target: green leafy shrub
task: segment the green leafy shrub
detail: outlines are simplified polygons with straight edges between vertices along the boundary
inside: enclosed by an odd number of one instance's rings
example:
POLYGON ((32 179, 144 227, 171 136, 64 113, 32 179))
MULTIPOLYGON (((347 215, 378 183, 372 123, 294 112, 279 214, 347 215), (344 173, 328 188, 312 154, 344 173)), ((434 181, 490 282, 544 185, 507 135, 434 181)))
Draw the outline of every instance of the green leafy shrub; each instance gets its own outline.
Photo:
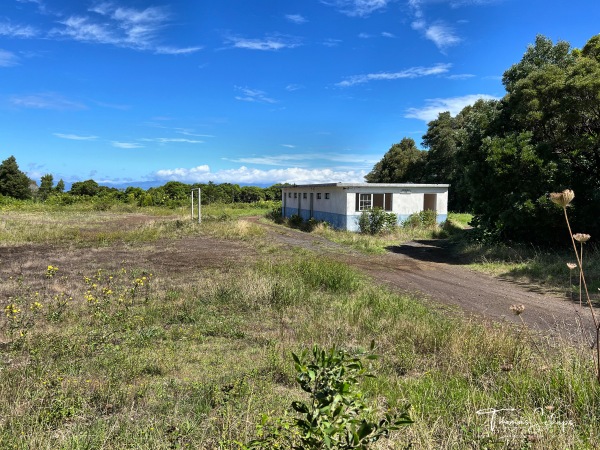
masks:
MULTIPOLYGON (((340 450, 359 449, 367 449, 381 438, 388 437, 390 432, 413 422, 408 415, 406 408, 393 412, 387 411, 380 420, 372 421, 373 409, 364 401, 364 395, 359 386, 363 377, 372 377, 364 366, 361 357, 366 355, 367 360, 375 359, 377 355, 363 353, 353 356, 346 352, 335 347, 326 350, 314 345, 310 357, 306 349, 299 355, 292 353, 297 374, 296 380, 304 392, 309 394, 308 402, 294 401, 291 407, 301 416, 292 423, 293 431, 289 426, 289 422, 280 420, 273 433, 251 442, 247 448, 254 449, 279 448, 273 445, 287 435, 290 447, 297 450, 332 449, 340 450)), ((263 418, 261 425, 262 432, 267 421, 263 418)), ((370 344, 373 352, 374 343, 370 344)))
POLYGON ((294 214, 288 218, 288 225, 293 228, 300 228, 302 225, 304 221, 302 217, 300 215, 294 214))
POLYGON ((282 216, 282 208, 283 207, 279 206, 271 209, 266 215, 267 218, 278 224, 282 224, 284 222, 284 218, 282 216))
POLYGON ((411 214, 406 220, 401 223, 404 228, 431 228, 437 226, 437 215, 436 211, 432 210, 424 210, 417 213, 411 214))
POLYGON ((358 221, 359 231, 364 234, 369 234, 373 235, 391 231, 397 226, 397 216, 393 213, 388 213, 380 208, 373 208, 375 209, 364 210, 361 214, 358 221))

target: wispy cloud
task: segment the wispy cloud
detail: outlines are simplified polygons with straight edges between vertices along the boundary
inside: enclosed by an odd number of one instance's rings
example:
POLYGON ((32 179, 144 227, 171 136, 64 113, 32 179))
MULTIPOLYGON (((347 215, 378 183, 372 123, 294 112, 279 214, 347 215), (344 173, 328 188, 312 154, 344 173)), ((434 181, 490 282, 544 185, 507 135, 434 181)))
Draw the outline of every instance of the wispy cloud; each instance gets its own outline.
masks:
POLYGON ((269 36, 262 38, 247 38, 231 36, 226 39, 227 44, 234 48, 264 51, 275 51, 290 48, 295 48, 301 45, 297 38, 286 36, 279 36, 269 36))
POLYGON ((144 146, 138 143, 126 142, 113 141, 111 142, 112 146, 123 149, 132 149, 143 148, 144 146))
POLYGON ((427 27, 424 31, 425 37, 433 42, 438 48, 438 49, 443 50, 449 47, 456 45, 462 41, 462 39, 456 35, 455 31, 450 27, 441 23, 438 23, 427 27))
POLYGON ((88 109, 85 105, 76 101, 70 100, 56 93, 42 93, 38 94, 35 94, 19 96, 14 96, 10 98, 10 102, 15 106, 19 107, 35 109, 44 109, 65 111, 68 110, 79 110, 88 109))
POLYGON ((206 141, 181 138, 143 138, 139 140, 141 141, 148 142, 155 142, 160 144, 175 143, 198 144, 204 143, 206 141))
POLYGON ((397 72, 382 72, 351 76, 336 84, 338 87, 348 87, 373 81, 387 80, 391 80, 416 78, 435 75, 440 75, 446 73, 450 68, 452 64, 440 63, 430 67, 416 67, 410 68, 397 72))
POLYGON ((353 17, 365 17, 378 10, 383 9, 394 0, 321 0, 322 3, 334 7, 344 14, 353 17))
POLYGON ((425 38, 433 42, 442 53, 448 48, 463 42, 463 38, 461 38, 453 27, 439 20, 430 23, 426 20, 423 5, 430 3, 446 3, 453 8, 472 5, 483 5, 497 2, 503 0, 408 0, 408 4, 412 12, 413 17, 412 28, 422 33, 425 38))
POLYGON ((198 46, 181 48, 161 45, 159 37, 161 31, 170 22, 170 15, 166 9, 161 7, 151 7, 140 9, 121 7, 109 2, 103 2, 89 9, 87 15, 71 15, 58 22, 62 25, 51 30, 49 34, 53 37, 63 37, 82 42, 105 44, 145 51, 154 51, 155 53, 176 55, 193 53, 203 48, 198 46))
POLYGON ((0 67, 10 67, 18 65, 18 58, 14 53, 4 50, 0 49, 0 67))
POLYGON ((464 80, 473 78, 476 75, 472 74, 453 74, 455 75, 451 75, 447 76, 448 79, 453 80, 464 80))
POLYGON ((267 94, 263 91, 249 88, 245 87, 235 86, 235 89, 243 94, 235 97, 236 100, 250 102, 273 103, 277 103, 277 100, 267 97, 267 94))
POLYGON ((383 37, 389 38, 393 38, 397 37, 392 33, 388 32, 382 32, 381 35, 383 37))
MULTIPOLYGON (((286 154, 282 154, 236 158, 223 158, 228 161, 246 164, 252 164, 276 166, 288 166, 292 164, 296 167, 308 166, 317 161, 326 161, 328 166, 333 165, 330 163, 341 163, 352 164, 354 167, 359 166, 365 166, 370 167, 379 160, 375 157, 371 158, 363 154, 318 153, 294 153, 286 154)), ((293 149, 295 145, 282 144, 282 146, 293 149)))
POLYGON ((81 141, 92 141, 98 139, 98 137, 93 135, 89 136, 85 136, 73 134, 57 133, 53 133, 53 135, 59 138, 63 139, 81 141))
POLYGON ((339 39, 337 39, 329 38, 324 41, 323 40, 323 45, 327 47, 336 47, 343 41, 339 39))
POLYGON ((38 32, 35 28, 30 26, 14 25, 10 23, 0 23, 0 36, 5 36, 15 38, 31 38, 37 36, 38 32))
POLYGON ((306 18, 299 14, 289 14, 284 17, 289 21, 296 24, 302 24, 307 22, 306 18))
POLYGON ((363 182, 367 171, 338 171, 330 169, 319 169, 289 168, 262 170, 244 166, 234 169, 229 169, 212 172, 208 165, 202 165, 191 168, 163 169, 154 173, 153 177, 159 180, 190 182, 205 182, 212 181, 218 183, 232 182, 230 183, 255 184, 296 183, 298 184, 334 182, 363 182))
POLYGON ((204 47, 201 46, 181 48, 164 46, 160 46, 155 48, 155 53, 159 54, 172 55, 184 55, 194 53, 203 49, 204 47))
POLYGON ((491 95, 483 94, 472 94, 470 95, 460 96, 456 97, 427 99, 424 106, 419 108, 412 108, 408 109, 405 115, 406 118, 414 118, 429 122, 436 119, 441 112, 449 111, 453 116, 460 112, 465 107, 474 103, 479 99, 488 100, 498 100, 499 98, 491 95))
POLYGON ((285 88, 287 91, 292 92, 303 89, 304 87, 304 86, 297 84, 288 84, 285 88))

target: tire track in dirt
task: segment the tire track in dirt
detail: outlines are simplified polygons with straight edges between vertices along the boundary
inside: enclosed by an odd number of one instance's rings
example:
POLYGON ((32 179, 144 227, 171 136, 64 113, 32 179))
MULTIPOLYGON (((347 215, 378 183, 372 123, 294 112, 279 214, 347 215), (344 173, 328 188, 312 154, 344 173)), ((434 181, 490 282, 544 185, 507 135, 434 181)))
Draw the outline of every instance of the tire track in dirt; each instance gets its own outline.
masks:
POLYGON ((507 321, 520 325, 521 320, 510 311, 510 305, 523 304, 526 310, 521 316, 528 326, 545 334, 560 335, 574 341, 592 342, 590 336, 594 329, 588 310, 558 294, 533 285, 495 277, 470 270, 453 257, 442 240, 413 242, 388 248, 389 252, 382 255, 366 255, 334 243, 322 237, 300 231, 256 221, 267 231, 269 240, 285 245, 304 248, 349 264, 364 273, 377 282, 381 283, 398 292, 413 294, 446 305, 455 307, 467 314, 497 321, 507 321))

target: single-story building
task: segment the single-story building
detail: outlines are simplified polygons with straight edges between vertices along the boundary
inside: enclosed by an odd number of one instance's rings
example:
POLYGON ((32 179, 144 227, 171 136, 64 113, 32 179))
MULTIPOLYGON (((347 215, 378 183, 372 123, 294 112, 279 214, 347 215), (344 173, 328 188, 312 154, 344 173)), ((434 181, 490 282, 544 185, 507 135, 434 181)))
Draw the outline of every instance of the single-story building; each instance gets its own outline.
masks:
POLYGON ((327 183, 319 184, 296 185, 282 188, 282 216, 288 218, 297 214, 305 220, 312 219, 329 222, 334 228, 352 231, 358 231, 358 220, 363 210, 379 207, 386 211, 395 213, 398 217, 398 223, 403 222, 412 214, 427 210, 436 210, 438 223, 445 221, 447 217, 448 194, 449 184, 416 184, 408 183, 404 184, 386 183, 327 183))

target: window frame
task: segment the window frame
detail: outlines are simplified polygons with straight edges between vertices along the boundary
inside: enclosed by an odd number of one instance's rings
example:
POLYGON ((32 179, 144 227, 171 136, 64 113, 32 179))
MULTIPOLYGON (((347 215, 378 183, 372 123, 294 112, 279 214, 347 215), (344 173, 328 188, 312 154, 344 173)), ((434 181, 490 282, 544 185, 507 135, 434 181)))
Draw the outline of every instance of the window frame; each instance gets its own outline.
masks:
POLYGON ((372 209, 378 207, 387 212, 393 211, 393 206, 392 201, 393 197, 393 193, 371 193, 357 192, 355 199, 355 211, 360 212, 372 209))

